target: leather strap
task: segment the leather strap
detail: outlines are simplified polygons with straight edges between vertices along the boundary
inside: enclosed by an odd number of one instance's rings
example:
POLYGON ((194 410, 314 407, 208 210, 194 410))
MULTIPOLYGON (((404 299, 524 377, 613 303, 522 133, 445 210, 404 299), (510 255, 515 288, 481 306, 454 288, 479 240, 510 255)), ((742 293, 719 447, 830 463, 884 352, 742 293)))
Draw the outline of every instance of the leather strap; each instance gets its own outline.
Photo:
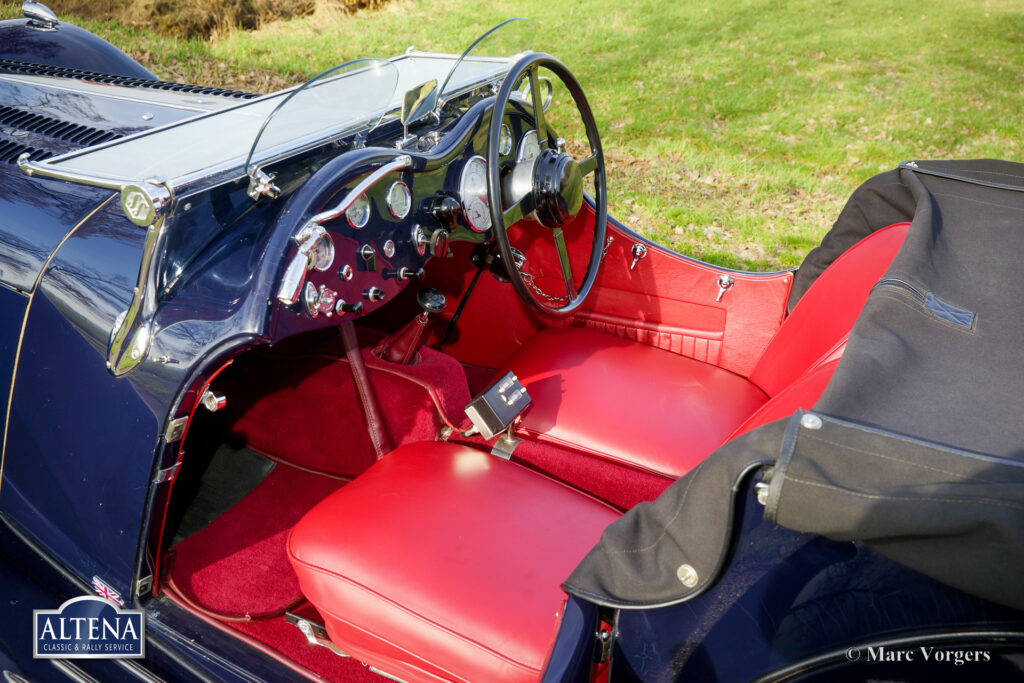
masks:
POLYGON ((339 329, 347 357, 366 420, 368 432, 378 460, 392 450, 391 446, 359 346, 354 326, 351 320, 344 319, 339 324, 339 329))

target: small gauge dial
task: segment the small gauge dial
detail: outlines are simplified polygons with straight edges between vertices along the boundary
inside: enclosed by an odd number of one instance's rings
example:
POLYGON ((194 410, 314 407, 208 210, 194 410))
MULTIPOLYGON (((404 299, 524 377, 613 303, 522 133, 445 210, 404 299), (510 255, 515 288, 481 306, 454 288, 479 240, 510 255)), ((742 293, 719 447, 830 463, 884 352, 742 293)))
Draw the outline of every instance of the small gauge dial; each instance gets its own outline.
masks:
POLYGON ((499 152, 501 156, 506 156, 511 153, 513 145, 512 134, 508 124, 502 124, 500 129, 499 142, 499 152))
POLYGON ((311 268, 322 272, 328 270, 333 263, 335 255, 335 248, 333 240, 329 234, 325 232, 313 243, 310 249, 309 256, 309 263, 311 268))
POLYGON ((487 163, 483 157, 477 155, 469 159, 463 169, 460 182, 460 195, 469 227, 475 231, 482 233, 491 228, 491 217, 488 204, 487 183, 487 163))
POLYGON ((370 217, 371 211, 371 206, 368 198, 364 195, 360 195, 345 213, 346 217, 350 225, 354 228, 363 228, 367 223, 370 217))
POLYGON ((539 155, 540 149, 538 135, 536 130, 531 130, 524 134, 520 142, 517 155, 517 162, 525 161, 533 158, 539 155))
POLYGON ((399 181, 392 184, 388 189, 386 199, 389 210, 393 217, 399 219, 403 219, 409 214, 412 204, 410 191, 408 187, 405 183, 399 181))

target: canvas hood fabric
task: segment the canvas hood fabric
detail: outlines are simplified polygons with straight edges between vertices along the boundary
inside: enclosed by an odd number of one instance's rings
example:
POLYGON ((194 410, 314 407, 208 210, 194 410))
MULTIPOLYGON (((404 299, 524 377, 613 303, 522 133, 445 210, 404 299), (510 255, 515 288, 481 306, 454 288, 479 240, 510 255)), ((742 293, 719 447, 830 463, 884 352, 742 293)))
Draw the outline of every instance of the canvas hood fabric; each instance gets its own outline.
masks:
POLYGON ((959 589, 1021 610, 1024 605, 1024 439, 1024 165, 992 160, 907 163, 864 184, 853 196, 830 235, 837 245, 846 232, 862 234, 912 217, 904 245, 872 293, 850 335, 848 346, 826 391, 812 411, 770 424, 725 445, 651 504, 639 505, 611 526, 563 586, 571 593, 611 607, 652 607, 690 599, 715 580, 731 543, 733 499, 744 473, 771 462, 765 520, 840 541, 863 541, 896 561, 959 589), (685 586, 680 567, 691 566, 700 580, 685 586))

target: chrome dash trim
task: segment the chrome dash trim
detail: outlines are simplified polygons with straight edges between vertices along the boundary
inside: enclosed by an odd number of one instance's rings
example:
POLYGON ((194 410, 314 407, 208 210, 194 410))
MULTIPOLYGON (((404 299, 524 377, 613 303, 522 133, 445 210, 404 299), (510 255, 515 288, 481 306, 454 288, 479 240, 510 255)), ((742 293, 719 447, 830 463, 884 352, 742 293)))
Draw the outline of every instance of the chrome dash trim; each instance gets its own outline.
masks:
POLYGON ((310 219, 310 223, 320 224, 333 219, 347 212, 354 202, 380 180, 391 173, 412 167, 412 157, 408 155, 399 155, 393 160, 381 166, 367 176, 350 191, 339 204, 332 208, 315 215, 310 219))

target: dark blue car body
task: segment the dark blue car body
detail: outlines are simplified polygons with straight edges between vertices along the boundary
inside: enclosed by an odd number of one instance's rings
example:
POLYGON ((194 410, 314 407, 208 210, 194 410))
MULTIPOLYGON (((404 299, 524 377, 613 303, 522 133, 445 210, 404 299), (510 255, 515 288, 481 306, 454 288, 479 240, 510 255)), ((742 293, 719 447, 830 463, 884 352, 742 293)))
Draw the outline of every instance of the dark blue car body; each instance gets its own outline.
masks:
MULTIPOLYGON (((172 421, 188 416, 205 384, 229 356, 248 346, 289 336, 296 330, 267 314, 289 235, 279 228, 278 207, 264 206, 246 214, 204 246, 157 314, 162 335, 149 360, 126 376, 115 376, 106 365, 112 330, 131 303, 146 233, 125 218, 114 191, 23 174, 14 161, 26 152, 38 159, 73 149, 85 139, 127 135, 185 115, 167 106, 143 124, 137 103, 89 108, 80 94, 62 98, 26 102, 39 120, 6 118, 0 126, 0 415, 4 418, 3 459, 0 465, 0 669, 31 680, 62 680, 68 672, 81 671, 99 680, 302 680, 302 675, 185 611, 152 590, 163 514, 180 445, 170 432, 172 421), (147 615, 147 656, 142 660, 36 660, 32 656, 32 610, 55 608, 69 598, 90 593, 96 576, 147 615), (46 121, 73 118, 80 127, 55 136, 46 121)), ((887 643, 954 645, 991 651, 995 661, 984 676, 1021 676, 1024 618, 1020 613, 963 593, 896 564, 867 547, 779 529, 763 521, 753 494, 756 472, 739 481, 732 552, 719 580, 705 593, 674 606, 620 612, 611 649, 612 681, 789 679, 848 676, 849 650, 887 643)), ((93 81, 108 73, 112 82, 151 82, 170 92, 190 93, 159 82, 149 72, 104 42, 67 24, 43 33, 16 19, 0 25, 0 73, 56 74, 93 81)), ((590 681, 601 647, 594 639, 601 617, 597 606, 572 598, 549 664, 547 681, 590 681)), ((229 184, 191 197, 191 220, 217 222, 246 201, 246 186, 229 184)), ((0 106, 30 95, 31 87, 11 83, 0 106)), ((208 98, 238 97, 226 90, 193 89, 208 98)), ((872 675, 905 675, 878 664, 872 675)), ((170 247, 190 256, 198 251, 181 243, 170 247)), ((970 671, 968 666, 942 670, 946 676, 970 671)))

